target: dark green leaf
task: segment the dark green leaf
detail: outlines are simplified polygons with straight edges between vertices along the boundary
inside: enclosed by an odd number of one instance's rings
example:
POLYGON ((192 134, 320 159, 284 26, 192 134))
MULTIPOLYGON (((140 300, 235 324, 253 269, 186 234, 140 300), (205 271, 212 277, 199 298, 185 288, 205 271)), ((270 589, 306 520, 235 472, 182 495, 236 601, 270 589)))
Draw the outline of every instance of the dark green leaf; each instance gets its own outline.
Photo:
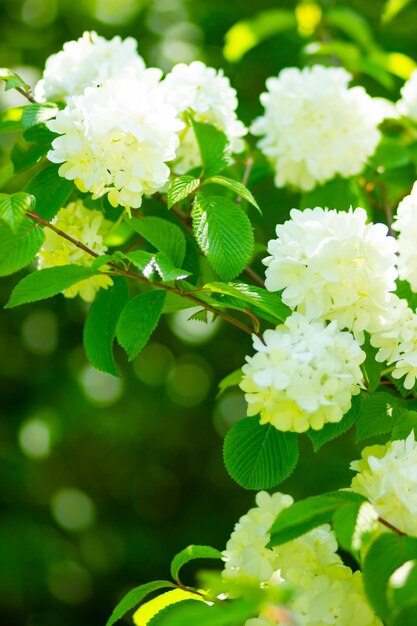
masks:
POLYGON ((393 410, 393 424, 391 436, 391 440, 406 439, 413 429, 416 437, 417 437, 417 411, 410 411, 404 408, 398 407, 393 410))
POLYGON ((410 617, 417 618, 417 559, 407 561, 391 575, 388 585, 387 595, 390 612, 394 617, 394 624, 401 624, 401 626, 408 624, 415 626, 417 621, 409 621, 410 617))
POLYGON ((227 470, 232 478, 240 485, 248 489, 268 489, 277 485, 290 475, 296 466, 298 459, 298 442, 296 433, 278 431, 272 424, 259 425, 259 416, 245 418, 235 423, 226 436, 224 443, 224 460, 227 470))
POLYGON ((252 228, 249 220, 244 212, 232 201, 224 197, 206 197, 198 195, 194 200, 192 213, 194 234, 201 249, 208 259, 213 268, 223 280, 231 280, 241 273, 252 255, 254 243, 252 228))
POLYGON ((218 550, 210 546, 200 545, 191 545, 178 553, 172 560, 170 570, 172 578, 178 582, 179 582, 179 571, 184 565, 193 560, 200 559, 222 559, 222 553, 218 550))
POLYGON ((41 246, 45 238, 43 230, 32 219, 24 217, 17 230, 16 233, 12 233, 8 225, 0 225, 0 276, 6 276, 18 271, 28 265, 34 258, 41 246))
POLYGON ((393 424, 392 410, 397 404, 399 399, 387 393, 381 392, 377 392, 362 399, 359 415, 357 419, 357 441, 387 433, 391 431, 393 424))
POLYGON ((359 560, 360 551, 374 536, 374 534, 380 530, 380 525, 378 521, 378 515, 374 507, 368 502, 358 502, 347 503, 334 512, 332 525, 339 544, 343 549, 351 553, 359 560))
POLYGON ((348 7, 340 6, 342 7, 334 7, 325 13, 325 21, 327 25, 337 28, 346 34, 352 39, 362 46, 366 50, 370 51, 375 49, 376 45, 371 28, 363 16, 358 13, 354 10, 348 7))
POLYGON ((207 178, 219 173, 231 163, 231 152, 229 143, 225 134, 210 124, 198 122, 192 121, 194 131, 197 139, 201 156, 204 174, 207 178))
POLYGON ((135 607, 149 594, 160 589, 167 588, 175 588, 174 584, 168 581, 158 580, 138 586, 127 593, 120 602, 116 606, 106 624, 106 626, 111 626, 125 615, 127 612, 135 607))
POLYGON ((312 442, 314 451, 318 451, 323 445, 339 436, 351 428, 358 418, 361 403, 360 396, 354 396, 352 399, 352 405, 348 412, 343 416, 342 420, 336 423, 328 423, 323 426, 323 428, 317 431, 311 429, 306 433, 312 442))
POLYGON ((380 382, 382 372, 385 367, 384 363, 377 362, 375 358, 378 350, 370 344, 369 336, 366 336, 365 342, 362 347, 366 354, 366 358, 361 367, 368 385, 368 390, 371 394, 376 390, 380 382))
POLYGON ((31 195, 23 192, 19 192, 14 194, 0 194, 0 220, 6 223, 15 235, 18 231, 27 211, 33 210, 35 205, 35 198, 31 195))
POLYGON ((38 301, 49 298, 55 295, 77 283, 97 275, 99 272, 88 267, 77 265, 66 265, 39 270, 29 275, 20 281, 13 291, 9 300, 4 308, 12 308, 24 304, 38 301))
POLYGON ((116 276, 113 280, 113 285, 107 289, 100 289, 88 313, 84 328, 83 339, 84 346, 88 359, 95 368, 101 371, 117 376, 118 374, 113 355, 113 344, 116 334, 116 325, 122 310, 129 300, 129 291, 126 279, 116 276))
POLYGON ((336 491, 326 493, 322 495, 311 497, 295 503, 281 512, 276 518, 270 531, 271 535, 270 546, 276 546, 296 538, 325 523, 329 523, 334 513, 339 509, 354 502, 361 502, 366 501, 364 497, 352 491, 336 491))
POLYGON ((313 208, 319 206, 334 209, 348 211, 351 206, 358 207, 358 188, 354 180, 337 177, 316 187, 311 191, 302 193, 300 209, 313 208))
POLYGON ((261 212, 260 208, 258 204, 252 194, 246 186, 239 182, 233 179, 228 178, 221 176, 213 176, 205 180, 204 185, 215 184, 227 187, 233 191, 239 196, 244 199, 251 204, 261 212))
POLYGON ((15 172, 19 173, 39 162, 41 158, 45 156, 49 149, 49 144, 45 143, 27 143, 24 139, 20 139, 13 148, 10 155, 14 166, 15 172))
POLYGON ((200 184, 200 180, 188 175, 184 175, 178 177, 174 179, 170 186, 168 190, 168 208, 170 208, 174 205, 190 195, 192 193, 198 188, 200 184))
POLYGON ((64 207, 73 188, 73 182, 61 177, 58 173, 59 165, 53 164, 43 169, 31 179, 25 187, 25 191, 36 197, 36 211, 38 215, 47 220, 51 220, 62 207, 64 207))
POLYGON ((131 300, 128 303, 123 309, 118 321, 116 329, 116 334, 118 342, 127 352, 129 361, 133 360, 143 349, 157 325, 162 311, 166 294, 164 291, 156 290, 141 293, 131 300))
POLYGON ((130 218, 127 223, 138 233, 158 250, 162 252, 169 257, 175 266, 181 267, 185 257, 186 247, 186 241, 183 233, 178 226, 162 218, 156 217, 144 217, 140 219, 130 218))

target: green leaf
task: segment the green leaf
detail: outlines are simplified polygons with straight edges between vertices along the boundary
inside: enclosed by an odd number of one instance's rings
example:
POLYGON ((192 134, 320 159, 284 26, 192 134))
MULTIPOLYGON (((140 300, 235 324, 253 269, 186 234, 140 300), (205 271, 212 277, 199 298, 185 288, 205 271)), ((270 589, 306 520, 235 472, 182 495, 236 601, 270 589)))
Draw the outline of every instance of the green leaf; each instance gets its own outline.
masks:
POLYGON ((359 561, 361 551, 370 541, 380 529, 380 525, 378 521, 378 514, 374 507, 368 502, 358 502, 347 503, 346 505, 337 509, 333 516, 332 526, 337 538, 340 547, 348 552, 351 552, 359 561))
POLYGON ((198 122, 192 121, 194 131, 196 136, 201 156, 204 174, 207 178, 219 173, 231 163, 231 152, 229 143, 225 134, 210 124, 198 122))
POLYGON ((76 265, 66 265, 39 270, 23 278, 14 289, 9 300, 4 308, 12 308, 20 305, 38 301, 52 297, 75 284, 98 274, 99 272, 88 267, 76 265))
POLYGON ((289 308, 283 304, 279 296, 275 293, 268 292, 266 289, 244 283, 229 283, 213 282, 205 285, 204 288, 214 293, 225 294, 236 298, 248 304, 253 312, 259 312, 260 316, 275 323, 284 322, 291 312, 289 308), (267 316, 262 315, 265 312, 267 316))
POLYGON ((8 68, 0 68, 0 79, 6 82, 5 89, 6 91, 10 90, 14 88, 23 90, 25 92, 30 92, 30 86, 26 83, 12 70, 8 68))
POLYGON ((417 618, 417 559, 406 561, 406 562, 391 575, 388 584, 387 595, 390 612, 401 626, 405 626, 407 623, 413 626, 417 623, 416 621, 408 621, 410 617, 417 618), (399 620, 402 616, 402 621, 399 620), (406 614, 404 615, 404 608, 406 614))
POLYGON ((168 581, 158 580, 141 585, 129 591, 116 606, 106 624, 106 626, 111 626, 125 615, 130 610, 134 608, 149 594, 160 589, 167 588, 175 588, 174 584, 168 581))
POLYGON ((234 386, 238 386, 242 380, 243 376, 242 367, 232 372, 222 379, 219 383, 219 391, 217 397, 221 395, 225 391, 229 388, 234 386))
POLYGON ((1 135, 19 131, 23 130, 21 119, 25 107, 21 106, 22 107, 16 107, 2 112, 0 116, 0 133, 1 135))
POLYGON ((392 575, 400 566, 409 561, 417 558, 417 538, 413 538, 406 536, 401 536, 391 533, 384 533, 373 541, 365 556, 363 564, 363 578, 366 593, 371 605, 382 620, 386 620, 389 615, 389 608, 387 598, 387 588, 389 580, 392 575))
POLYGON ((241 273, 252 255, 254 243, 252 228, 249 220, 244 212, 232 201, 224 197, 205 197, 198 194, 194 201, 192 210, 193 228, 196 239, 201 249, 208 259, 213 268, 223 280, 231 280, 241 273))
POLYGON ((248 599, 235 599, 231 602, 224 602, 210 606, 203 602, 189 599, 181 601, 166 607, 157 613, 149 622, 146 626, 235 626, 244 624, 247 619, 255 615, 259 612, 259 601, 248 599))
POLYGON ((394 421, 391 434, 391 439, 394 440, 402 439, 406 439, 413 429, 416 436, 417 436, 417 411, 409 411, 406 409, 398 407, 394 409, 392 414, 394 421))
POLYGON ((381 19, 383 23, 387 23, 391 21, 406 7, 414 0, 386 0, 383 11, 381 19))
POLYGON ((29 143, 22 139, 19 140, 12 149, 10 156, 14 166, 14 170, 18 173, 27 169, 39 162, 46 154, 49 149, 49 143, 29 143))
POLYGON ((280 483, 292 473, 298 461, 298 444, 297 435, 291 432, 283 433, 270 424, 264 425, 259 425, 259 416, 245 418, 235 423, 226 436, 224 443, 224 460, 227 470, 232 478, 240 485, 247 489, 259 490, 272 488, 280 483))
POLYGON ((56 116, 58 109, 58 105, 51 103, 45 103, 43 104, 38 103, 27 105, 24 109, 22 117, 22 125, 25 130, 33 126, 44 123, 48 120, 56 116))
POLYGON ((273 524, 270 531, 271 535, 269 546, 271 547, 285 543, 296 538, 325 523, 329 523, 334 513, 339 509, 354 502, 361 502, 366 501, 364 497, 352 491, 335 491, 316 496, 310 497, 304 500, 297 502, 285 509, 278 515, 273 524))
POLYGON ((297 24, 294 12, 290 10, 280 9, 273 9, 258 13, 254 18, 240 21, 233 25, 227 32, 225 36, 225 45, 223 50, 223 54, 226 60, 232 63, 237 62, 250 50, 266 39, 272 36, 288 30, 295 30, 297 24))
POLYGON ((121 277, 115 277, 113 280, 113 285, 107 289, 100 289, 89 310, 84 328, 83 337, 84 348, 90 363, 98 370, 117 376, 118 374, 113 354, 113 344, 116 334, 116 325, 122 310, 129 300, 129 291, 127 283, 125 279, 121 277))
POLYGON ((357 442, 367 438, 387 433, 391 431, 393 424, 392 410, 398 402, 398 398, 387 393, 381 392, 377 392, 362 399, 359 415, 357 419, 357 442))
POLYGON ((378 145, 374 154, 369 160, 371 166, 380 172, 383 170, 394 169, 408 165, 410 162, 410 158, 407 152, 407 149, 400 144, 398 140, 387 137, 383 137, 378 145))
POLYGON ((118 342, 127 352, 129 361, 133 360, 143 349, 157 325, 163 308, 166 292, 159 290, 154 290, 147 292, 141 293, 131 300, 127 304, 122 311, 117 324, 116 330, 116 334, 118 342))
POLYGON ((169 187, 168 192, 168 209, 173 208, 171 207, 187 197, 191 194, 198 188, 200 184, 200 180, 188 175, 184 175, 178 177, 173 180, 169 187))
POLYGON ((342 420, 336 423, 328 423, 323 426, 323 428, 317 431, 310 429, 307 434, 313 445, 314 451, 317 452, 323 445, 339 436, 351 428, 356 421, 359 415, 361 403, 360 396, 354 396, 352 399, 352 405, 348 412, 343 416, 342 420))
POLYGON ((35 198, 30 194, 22 192, 20 192, 13 194, 0 194, 0 219, 8 225, 15 235, 18 231, 27 211, 33 210, 35 205, 35 198))
POLYGON ((300 209, 312 208, 320 206, 332 209, 336 208, 340 210, 348 211, 351 206, 358 207, 358 189, 355 181, 337 177, 321 185, 317 186, 312 190, 308 192, 304 192, 301 196, 300 209))
POLYGON ((160 253, 155 254, 140 250, 138 250, 125 254, 124 257, 133 263, 133 265, 141 271, 142 275, 148 279, 153 279, 155 274, 161 278, 163 282, 170 282, 179 280, 183 280, 189 276, 189 273, 185 270, 175 267, 168 256, 160 252, 160 253))
POLYGON ((15 233, 12 233, 10 227, 6 225, 0 224, 0 276, 6 276, 18 271, 26 266, 32 261, 39 250, 45 238, 43 230, 32 219, 24 217, 15 233))
POLYGON ((252 194, 246 186, 239 182, 232 179, 221 176, 212 176, 204 181, 204 185, 212 184, 216 184, 227 187, 233 191, 239 196, 244 199, 255 207, 261 213, 260 207, 259 206, 252 194))
POLYGON ((73 182, 61 177, 58 173, 59 165, 53 164, 43 169, 31 179, 25 187, 25 191, 36 197, 36 211, 39 216, 49 221, 54 217, 61 208, 65 206, 73 188, 73 182))
POLYGON ((343 7, 334 7, 326 12, 325 17, 326 25, 337 28, 346 34, 352 39, 362 46, 363 49, 369 51, 375 50, 376 46, 372 30, 368 23, 363 16, 351 8, 342 6, 343 7))
POLYGON ((128 224, 138 233, 158 250, 167 255, 177 267, 181 267, 185 257, 186 249, 186 242, 184 234, 178 226, 162 218, 156 217, 144 217, 140 219, 132 218, 128 219, 128 224))
POLYGON ((382 373, 385 367, 384 363, 380 363, 376 361, 376 356, 378 349, 373 347, 370 343, 369 336, 366 336, 364 345, 362 347, 366 354, 366 358, 361 367, 367 382, 368 392, 373 393, 379 385, 382 373))
POLYGON ((200 559, 222 559, 222 553, 218 550, 210 546, 200 545, 191 545, 178 553, 172 560, 170 570, 172 578, 179 583, 179 571, 184 565, 193 560, 200 559))

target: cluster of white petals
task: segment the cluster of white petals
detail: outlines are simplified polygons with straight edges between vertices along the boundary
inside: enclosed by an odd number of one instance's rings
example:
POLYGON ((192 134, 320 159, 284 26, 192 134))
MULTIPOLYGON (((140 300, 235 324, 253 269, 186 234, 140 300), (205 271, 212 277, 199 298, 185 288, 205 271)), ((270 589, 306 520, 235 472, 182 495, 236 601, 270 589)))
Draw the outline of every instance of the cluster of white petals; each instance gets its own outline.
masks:
MULTIPOLYGON (((292 498, 284 494, 276 493, 271 496, 265 492, 259 492, 256 497, 256 507, 250 510, 237 523, 224 552, 225 566, 223 573, 225 579, 255 579, 263 585, 276 586, 288 583, 295 585, 295 593, 288 606, 295 624, 302 626, 380 626, 381 622, 374 615, 365 598, 360 571, 354 573, 344 565, 336 552, 337 542, 329 526, 321 526, 290 542, 270 549, 265 546, 269 540, 268 531, 278 513, 292 504, 292 498)), ((278 608, 271 610, 267 606, 264 613, 256 618, 247 621, 245 626, 274 626, 290 616, 278 608)))
POLYGON ((388 229, 383 223, 367 224, 366 210, 359 208, 347 212, 317 208, 302 211, 295 209, 290 212, 291 219, 276 227, 277 238, 268 242, 269 256, 262 262, 267 266, 265 283, 268 290, 273 291, 283 290, 282 299, 284 303, 313 319, 336 320, 340 327, 350 329, 360 341, 363 337, 363 331, 375 332, 380 328, 381 318, 385 316, 390 292, 396 289, 397 270, 395 266, 397 246, 395 239, 388 235, 388 229))
POLYGON ((326 422, 339 422, 351 406, 351 398, 360 392, 363 377, 360 367, 365 358, 365 354, 351 334, 338 329, 335 321, 326 326, 322 321, 312 321, 298 313, 293 313, 284 324, 277 326, 275 330, 267 329, 263 336, 263 343, 256 335, 253 341, 256 352, 254 356, 246 358, 247 362, 243 367, 243 378, 240 385, 245 392, 249 415, 260 414, 260 424, 269 423, 282 431, 304 432, 310 428, 320 430, 326 422))
POLYGON ((351 486, 355 491, 364 495, 374 506, 381 517, 402 531, 413 536, 417 536, 417 446, 413 430, 406 439, 391 441, 384 445, 376 445, 365 448, 362 452, 362 458, 351 463, 351 469, 357 472, 352 481, 351 486))
POLYGON ((80 190, 92 192, 95 198, 108 193, 110 204, 136 208, 141 205, 143 194, 153 194, 167 182, 170 172, 167 162, 174 160, 178 144, 178 132, 184 126, 177 117, 175 108, 165 103, 152 75, 148 79, 125 79, 109 80, 100 87, 88 87, 83 94, 68 98, 66 107, 47 123, 48 128, 61 136, 53 140, 48 156, 50 161, 62 164, 59 170, 61 176, 74 181, 80 190))
POLYGON ((398 232, 398 270, 400 278, 409 282, 413 291, 417 293, 417 247, 416 243, 417 239, 417 184, 415 184, 410 194, 403 199, 398 206, 396 216, 392 225, 392 229, 398 232))
POLYGON ((338 174, 346 178, 356 174, 362 170, 368 158, 372 156, 380 139, 380 133, 377 127, 383 118, 383 111, 380 103, 369 96, 362 87, 348 88, 352 76, 342 68, 332 68, 317 65, 303 69, 286 68, 276 77, 269 78, 266 83, 268 91, 259 97, 266 112, 255 121, 250 129, 253 134, 263 136, 257 145, 271 162, 275 170, 275 184, 279 187, 289 184, 308 191, 319 183, 323 183, 338 174))
MULTIPOLYGON (((60 52, 52 55, 47 59, 42 78, 35 87, 35 98, 39 101, 65 101, 68 96, 81 95, 86 87, 100 84, 110 78, 118 78, 122 76, 140 78, 145 70, 145 64, 142 58, 137 52, 137 42, 130 37, 123 40, 117 35, 111 40, 107 40, 93 32, 85 32, 78 40, 66 42, 60 52)), ((162 74, 161 70, 151 70, 158 80, 162 74)))
MULTIPOLYGON (((102 241, 109 229, 109 225, 105 220, 101 212, 87 209, 80 200, 61 208, 52 221, 54 225, 76 240, 81 242, 98 255, 104 254, 108 249, 102 241)), ((38 254, 38 268, 41 269, 71 264, 86 266, 91 266, 93 259, 91 255, 79 248, 50 229, 46 227, 44 243, 38 254)), ((72 298, 78 295, 87 302, 91 302, 95 297, 97 290, 112 285, 112 279, 105 275, 98 275, 79 282, 63 291, 65 297, 72 298)))
POLYGON ((410 77, 406 82, 401 89, 401 96, 396 105, 397 111, 401 114, 417 121, 417 70, 414 70, 410 77))
POLYGON ((200 122, 207 122, 224 132, 230 143, 231 151, 238 153, 244 149, 243 137, 247 131, 242 122, 238 120, 236 110, 238 103, 236 95, 236 90, 231 87, 229 79, 225 77, 222 70, 216 70, 199 61, 195 61, 188 65, 181 63, 176 65, 163 81, 162 86, 166 102, 174 106, 186 125, 180 136, 181 142, 173 168, 177 174, 181 174, 201 164, 198 146, 191 123, 191 119, 200 122))

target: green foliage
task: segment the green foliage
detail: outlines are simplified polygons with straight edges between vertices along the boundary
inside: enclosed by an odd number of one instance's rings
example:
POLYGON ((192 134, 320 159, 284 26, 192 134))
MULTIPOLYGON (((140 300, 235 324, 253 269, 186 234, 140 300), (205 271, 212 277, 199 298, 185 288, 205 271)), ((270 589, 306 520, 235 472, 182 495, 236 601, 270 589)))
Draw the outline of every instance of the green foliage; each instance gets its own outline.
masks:
POLYGON ((360 441, 367 438, 390 432, 393 425, 392 409, 396 406, 398 399, 394 396, 384 392, 378 392, 363 398, 357 422, 357 440, 360 441))
POLYGON ((182 567, 191 561, 198 559, 222 559, 222 553, 218 550, 210 546, 198 545, 190 545, 177 554, 172 560, 170 569, 172 578, 179 583, 180 582, 179 573, 182 567))
POLYGON ((15 145, 11 153, 11 160, 12 160, 15 172, 19 173, 31 167, 40 161, 45 156, 48 151, 51 143, 47 141, 36 143, 28 142, 21 138, 15 145))
POLYGON ((7 224, 10 228, 13 234, 16 234, 19 230, 21 224, 27 212, 33 209, 35 205, 35 198, 30 194, 22 192, 19 192, 14 194, 0 194, 0 220, 7 224))
POLYGON ((380 363, 376 361, 376 357, 378 350, 371 345, 370 342, 369 337, 366 338, 363 348, 366 354, 366 358, 361 367, 367 384, 368 391, 372 393, 376 390, 380 382, 382 373, 385 367, 384 363, 380 363))
POLYGON ((247 201, 261 212, 260 208, 258 204, 252 194, 246 186, 239 182, 229 178, 221 176, 212 176, 204 181, 204 185, 210 184, 214 184, 223 186, 233 191, 240 197, 247 201))
POLYGON ((253 233, 250 222, 246 215, 237 205, 227 198, 214 196, 208 198, 198 194, 194 200, 192 213, 194 234, 201 249, 208 259, 212 267, 223 280, 231 280, 241 273, 252 255, 254 243, 253 233))
POLYGON ((276 323, 284 322, 290 313, 290 309, 284 305, 278 295, 259 287, 242 283, 228 283, 214 282, 206 284, 204 288, 212 293, 222 294, 233 297, 245 304, 249 305, 250 309, 264 319, 276 323))
POLYGON ((161 580, 159 580, 141 585, 129 591, 116 606, 106 624, 106 626, 111 626, 125 615, 129 611, 137 606, 146 596, 155 591, 165 588, 174 588, 175 586, 172 582, 161 580))
POLYGON ((230 373, 219 382, 219 389, 218 396, 231 387, 239 385, 242 379, 243 375, 242 369, 240 368, 230 373))
POLYGON ((179 280, 183 280, 189 276, 189 273, 185 270, 175 267, 170 258, 162 252, 154 254, 141 250, 137 250, 124 255, 125 258, 132 263, 136 268, 140 270, 143 276, 149 280, 159 277, 162 281, 167 283, 179 280))
POLYGON ((133 360, 143 349, 157 325, 162 311, 166 294, 164 291, 156 290, 155 291, 145 292, 138 295, 127 303, 127 305, 123 308, 116 327, 116 334, 118 342, 127 352, 129 361, 133 360))
POLYGON ((416 624, 417 614, 417 560, 413 559, 408 561, 398 568, 391 577, 388 584, 387 594, 390 611, 392 615, 391 620, 394 626, 412 626, 416 624))
POLYGON ((297 434, 288 432, 283 433, 270 424, 260 426, 258 416, 245 418, 235 423, 226 436, 224 443, 224 460, 227 470, 232 478, 244 488, 258 490, 271 488, 277 485, 290 475, 297 464, 298 458, 298 447, 297 434))
POLYGON ((58 109, 57 104, 50 103, 40 104, 36 103, 36 104, 27 105, 24 109, 22 117, 22 125, 25 130, 34 126, 44 123, 50 119, 56 116, 58 109))
POLYGON ((28 275, 20 281, 13 291, 5 308, 12 308, 25 304, 49 298, 74 285, 79 282, 97 275, 98 271, 91 268, 78 265, 65 265, 43 269, 28 275))
POLYGON ((5 90, 7 91, 13 89, 19 89, 25 92, 30 92, 30 87, 12 70, 8 68, 0 68, 0 80, 5 81, 5 90))
POLYGON ((7 110, 1 113, 0 118, 0 135, 3 135, 11 133, 18 132, 23 130, 22 121, 22 115, 25 107, 15 107, 15 108, 7 110))
POLYGON ((188 175, 184 175, 182 176, 176 177, 170 185, 167 196, 168 196, 168 208, 170 209, 174 205, 186 198, 191 194, 198 188, 200 184, 200 180, 188 175))
POLYGON ((355 423, 360 412, 361 401, 360 396, 354 396, 352 399, 352 405, 351 407, 339 422, 326 424, 318 431, 310 429, 307 434, 313 445, 314 451, 317 451, 325 444, 339 436, 351 428, 355 423))
POLYGON ((368 502, 362 502, 358 501, 347 504, 337 509, 333 515, 332 525, 339 545, 346 551, 352 553, 360 563, 360 556, 362 551, 380 529, 377 512, 373 506, 368 502))
POLYGON ((129 289, 125 278, 119 277, 113 278, 113 285, 107 289, 101 289, 98 293, 89 311, 84 328, 83 339, 85 351, 89 360, 94 367, 99 370, 117 376, 118 374, 113 354, 113 343, 116 336, 116 326, 121 312, 129 300, 129 289))
POLYGON ((59 165, 53 164, 46 167, 36 174, 27 184, 25 188, 26 192, 32 194, 36 199, 36 213, 44 219, 50 221, 62 207, 64 207, 70 195, 73 188, 73 182, 61 177, 58 173, 59 165))
POLYGON ((192 122, 194 131, 196 136, 202 160, 203 170, 205 177, 209 177, 218 174, 230 164, 231 158, 231 153, 229 144, 225 134, 210 124, 193 121, 192 122))
POLYGON ((0 276, 6 276, 14 273, 27 266, 34 258, 41 246, 45 238, 43 230, 34 223, 32 219, 24 217, 15 233, 12 233, 9 226, 0 224, 0 276))
POLYGON ((144 217, 140 219, 131 218, 128 222, 131 227, 158 250, 162 252, 169 257, 174 265, 180 268, 185 258, 186 248, 186 242, 185 237, 180 228, 176 225, 162 218, 156 217, 144 217))
POLYGON ((325 523, 330 523, 335 512, 348 505, 357 502, 364 502, 366 498, 352 491, 335 491, 316 496, 310 497, 302 501, 295 503, 278 514, 270 530, 271 538, 269 543, 270 547, 276 546, 292 540, 325 523))
POLYGON ((258 606, 258 602, 253 600, 235 600, 232 602, 224 602, 210 606, 202 602, 194 600, 184 600, 163 609, 159 612, 149 621, 148 626, 197 626, 237 626, 244 623, 247 619, 254 615, 258 606))

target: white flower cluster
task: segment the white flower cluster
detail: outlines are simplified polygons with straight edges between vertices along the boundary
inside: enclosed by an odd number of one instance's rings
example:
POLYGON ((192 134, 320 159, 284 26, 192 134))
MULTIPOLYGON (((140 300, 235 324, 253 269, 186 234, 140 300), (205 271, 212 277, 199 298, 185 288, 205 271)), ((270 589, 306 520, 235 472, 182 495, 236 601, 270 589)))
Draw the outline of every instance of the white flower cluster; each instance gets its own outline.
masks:
MULTIPOLYGON (((101 212, 87 209, 81 201, 75 201, 61 209, 52 221, 54 225, 76 240, 81 242, 99 255, 106 252, 107 248, 103 242, 103 238, 106 234, 108 227, 101 212)), ((93 260, 91 256, 47 227, 44 242, 38 254, 38 268, 41 269, 71 264, 90 266, 93 260)), ((91 302, 94 298, 98 289, 105 288, 113 284, 111 278, 105 275, 99 275, 84 280, 63 291, 65 297, 72 298, 78 295, 87 302, 91 302)))
MULTIPOLYGON (((145 70, 145 64, 142 58, 136 51, 137 43, 132 37, 122 40, 118 35, 109 41, 93 32, 85 32, 78 40, 65 43, 62 51, 52 55, 47 59, 42 78, 35 87, 35 98, 39 101, 65 101, 67 97, 82 94, 87 86, 99 85, 109 78, 115 79, 124 76, 140 78, 145 70)), ((159 70, 152 70, 158 80, 163 73, 159 70)))
POLYGON ((304 432, 310 428, 321 429, 325 423, 340 421, 351 405, 351 396, 359 393, 363 378, 360 366, 366 355, 350 333, 340 331, 335 321, 326 326, 320 321, 311 321, 296 311, 281 325, 277 326, 275 330, 266 330, 262 342, 258 337, 254 336, 254 347, 257 353, 252 357, 246 357, 247 363, 243 368, 243 378, 240 386, 245 392, 249 415, 260 414, 260 424, 271 422, 278 430, 304 432))
POLYGON ((414 70, 410 77, 406 82, 401 89, 401 97, 396 106, 398 112, 403 115, 415 120, 417 119, 417 70, 414 70))
POLYGON ((382 224, 366 224, 367 216, 364 209, 358 208, 344 212, 317 207, 301 211, 292 209, 291 219, 276 227, 278 238, 270 241, 268 245, 269 256, 263 262, 267 266, 265 286, 270 291, 283 290, 282 299, 285 304, 313 319, 336 320, 341 328, 352 330, 358 339, 363 339, 363 331, 375 332, 380 328, 381 317, 385 316, 390 292, 396 289, 397 270, 395 266, 397 246, 395 239, 389 236, 387 227, 382 224))
POLYGON ((391 441, 385 445, 377 445, 368 447, 363 450, 361 460, 352 462, 350 468, 358 473, 352 479, 351 486, 355 491, 364 495, 374 506, 381 517, 407 534, 417 537, 417 446, 413 430, 407 438, 408 439, 391 441))
POLYGON ((407 280, 410 284, 413 291, 417 293, 417 247, 416 243, 417 239, 417 184, 415 184, 410 194, 403 199, 398 206, 396 216, 392 226, 393 230, 398 231, 399 234, 397 239, 399 248, 398 265, 399 277, 403 280, 407 280))
POLYGON ((99 197, 107 193, 111 204, 137 208, 141 205, 143 194, 153 194, 167 182, 170 172, 167 162, 174 160, 178 142, 177 132, 184 126, 177 117, 175 109, 163 102, 159 89, 152 77, 149 81, 129 78, 107 81, 103 86, 86 88, 83 95, 68 97, 66 108, 58 113, 55 119, 48 121, 47 128, 61 135, 53 141, 48 157, 50 161, 62 164, 59 170, 60 175, 75 182, 79 190, 92 192, 94 197, 99 197))
POLYGON ((275 183, 279 187, 289 184, 308 191, 319 183, 323 183, 338 174, 347 177, 357 174, 362 170, 368 158, 372 156, 380 139, 380 133, 377 127, 383 117, 380 103, 368 96, 362 87, 348 88, 352 76, 342 68, 332 68, 317 65, 303 69, 288 68, 281 71, 278 77, 269 78, 266 83, 268 91, 260 96, 266 113, 252 124, 252 134, 263 136, 258 145, 261 150, 270 160, 275 170, 275 183))
MULTIPOLYGON (((260 583, 275 586, 291 582, 295 587, 295 596, 290 602, 289 607, 296 623, 302 626, 379 626, 380 622, 372 612, 365 599, 360 571, 353 574, 350 569, 342 564, 340 557, 336 554, 337 545, 334 535, 327 525, 321 526, 298 538, 285 544, 270 549, 265 546, 269 540, 268 531, 278 513, 292 504, 292 498, 284 494, 276 493, 271 496, 264 491, 256 495, 256 506, 238 521, 224 552, 225 564, 223 575, 225 579, 236 579, 255 578, 260 583)), ((271 618, 267 612, 258 618, 247 621, 245 626, 268 626, 278 624, 278 619, 271 618)))
POLYGON ((181 142, 173 168, 176 173, 181 174, 201 164, 198 146, 190 119, 200 122, 208 122, 224 132, 230 143, 231 151, 237 153, 242 152, 244 145, 242 137, 248 132, 241 121, 237 120, 236 109, 238 103, 235 90, 231 87, 229 79, 225 77, 222 70, 216 70, 205 65, 201 62, 196 61, 188 65, 178 63, 162 82, 162 87, 166 101, 176 108, 177 112, 186 125, 180 136, 181 142))

